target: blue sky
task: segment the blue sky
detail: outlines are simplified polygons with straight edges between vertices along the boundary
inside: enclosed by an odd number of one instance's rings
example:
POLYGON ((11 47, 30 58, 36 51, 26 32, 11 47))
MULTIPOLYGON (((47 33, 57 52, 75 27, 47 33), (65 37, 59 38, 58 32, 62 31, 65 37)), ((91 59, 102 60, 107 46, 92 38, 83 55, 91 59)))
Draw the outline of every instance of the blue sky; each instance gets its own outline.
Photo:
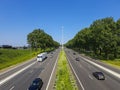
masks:
POLYGON ((94 20, 112 16, 115 20, 118 20, 120 17, 120 0, 0 0, 0 45, 5 44, 13 45, 14 46, 18 46, 27 45, 27 35, 35 29, 39 29, 38 28, 42 29, 47 33, 53 37, 53 39, 59 42, 61 42, 61 31, 63 25, 64 29, 63 27, 64 39, 64 43, 73 38, 77 32, 86 27, 90 27, 89 26, 94 20))

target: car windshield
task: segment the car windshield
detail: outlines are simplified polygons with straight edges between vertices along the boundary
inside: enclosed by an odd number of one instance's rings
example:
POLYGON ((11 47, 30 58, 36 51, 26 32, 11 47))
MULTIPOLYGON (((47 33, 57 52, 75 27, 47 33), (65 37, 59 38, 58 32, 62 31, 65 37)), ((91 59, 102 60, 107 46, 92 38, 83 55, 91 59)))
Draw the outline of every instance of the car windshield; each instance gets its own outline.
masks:
POLYGON ((37 56, 37 58, 42 58, 42 56, 37 56))
POLYGON ((99 75, 103 75, 103 73, 99 72, 98 73, 99 75))
POLYGON ((39 83, 33 82, 32 85, 34 86, 39 85, 39 83))

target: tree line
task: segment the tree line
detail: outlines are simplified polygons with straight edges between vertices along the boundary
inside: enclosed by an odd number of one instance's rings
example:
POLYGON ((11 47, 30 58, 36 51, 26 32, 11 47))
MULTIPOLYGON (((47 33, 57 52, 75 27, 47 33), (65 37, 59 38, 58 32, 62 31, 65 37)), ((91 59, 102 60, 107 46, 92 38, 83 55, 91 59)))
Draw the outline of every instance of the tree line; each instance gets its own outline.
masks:
POLYGON ((57 48, 59 45, 59 43, 53 40, 53 38, 51 36, 44 32, 44 30, 40 29, 36 29, 34 30, 30 33, 27 35, 27 41, 31 48, 37 50, 37 49, 46 50, 48 48, 57 48))
POLYGON ((74 38, 70 40, 66 43, 66 47, 71 48, 77 50, 81 52, 90 52, 91 54, 92 55, 97 57, 101 59, 113 59, 120 58, 120 20, 119 18, 116 22, 113 18, 114 17, 109 17, 105 18, 96 20, 87 28, 85 28, 81 30, 76 34, 74 38))

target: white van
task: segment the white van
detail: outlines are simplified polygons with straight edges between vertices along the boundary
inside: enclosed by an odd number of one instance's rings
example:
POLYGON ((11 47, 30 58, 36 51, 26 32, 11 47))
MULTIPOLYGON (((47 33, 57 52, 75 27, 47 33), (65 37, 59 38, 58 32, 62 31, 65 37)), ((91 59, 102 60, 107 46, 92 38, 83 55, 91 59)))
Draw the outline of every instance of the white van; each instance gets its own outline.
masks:
POLYGON ((44 53, 38 54, 37 59, 37 61, 43 61, 46 57, 47 59, 47 53, 45 51, 44 53))

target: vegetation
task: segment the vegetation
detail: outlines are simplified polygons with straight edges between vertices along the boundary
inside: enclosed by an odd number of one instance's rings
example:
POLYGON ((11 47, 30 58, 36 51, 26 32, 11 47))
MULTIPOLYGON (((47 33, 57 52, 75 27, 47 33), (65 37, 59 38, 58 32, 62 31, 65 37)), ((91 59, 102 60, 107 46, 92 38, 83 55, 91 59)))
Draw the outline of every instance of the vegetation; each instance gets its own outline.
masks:
POLYGON ((4 68, 8 67, 15 64, 25 61, 37 55, 38 52, 33 51, 29 50, 25 49, 27 50, 22 49, 18 50, 19 49, 0 49, 0 70, 4 68))
POLYGON ((110 65, 120 69, 120 59, 118 60, 103 60, 101 61, 110 65))
POLYGON ((112 17, 108 17, 106 18, 100 19, 93 22, 90 26, 91 27, 85 28, 83 29, 78 32, 74 38, 66 43, 66 47, 74 49, 80 52, 83 52, 88 54, 94 57, 101 59, 111 59, 113 60, 117 58, 120 58, 120 19, 119 19, 115 22, 113 18, 112 17))
POLYGON ((47 34, 42 30, 38 29, 35 29, 35 30, 27 35, 27 39, 29 46, 30 44, 31 49, 27 50, 29 49, 24 50, 26 49, 19 49, 19 50, 16 48, 12 48, 12 46, 6 45, 4 45, 4 46, 0 48, 0 70, 2 69, 18 63, 25 61, 37 55, 38 53, 46 51, 47 52, 51 51, 52 50, 53 50, 59 46, 59 43, 53 40, 51 36, 47 34), (3 49, 4 48, 6 49, 3 49))
POLYGON ((42 30, 40 29, 35 29, 35 30, 27 35, 27 39, 28 43, 31 47, 31 48, 36 50, 40 48, 40 49, 45 50, 47 48, 55 48, 59 46, 59 43, 53 40, 53 38, 42 30))
POLYGON ((74 79, 72 74, 70 70, 70 68, 67 61, 66 56, 64 51, 62 50, 60 53, 59 59, 58 62, 57 70, 56 81, 55 86, 56 84, 55 89, 56 90, 78 90, 77 86, 74 79))

